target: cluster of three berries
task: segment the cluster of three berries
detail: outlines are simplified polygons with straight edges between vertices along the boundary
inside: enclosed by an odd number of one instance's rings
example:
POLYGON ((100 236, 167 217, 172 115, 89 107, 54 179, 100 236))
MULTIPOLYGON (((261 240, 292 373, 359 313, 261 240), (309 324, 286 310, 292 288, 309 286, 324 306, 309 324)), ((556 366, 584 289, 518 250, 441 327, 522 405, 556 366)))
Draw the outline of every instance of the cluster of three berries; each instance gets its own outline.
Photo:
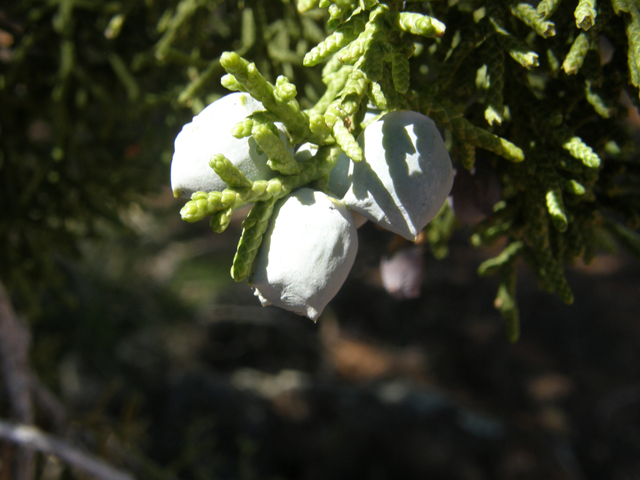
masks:
MULTIPOLYGON (((331 173, 328 193, 301 187, 277 202, 254 264, 250 284, 263 305, 272 304, 316 320, 343 284, 354 262, 358 246, 357 227, 367 219, 410 240, 415 240, 420 231, 435 217, 448 196, 453 184, 453 171, 450 158, 438 129, 428 117, 414 111, 395 111, 380 116, 369 123, 357 139, 364 153, 364 160, 356 163, 343 154, 331 173)), ((222 153, 251 181, 271 179, 278 174, 267 165, 268 159, 252 137, 237 139, 230 132, 234 125, 254 113, 264 109, 261 103, 244 93, 232 93, 211 104, 182 129, 175 142, 175 151, 171 168, 171 183, 176 196, 188 196, 197 191, 221 191, 228 187, 208 165, 212 155, 222 153)), ((297 149, 295 157, 298 162, 309 161, 316 146, 305 144, 297 149)), ((282 139, 288 142, 284 126, 277 125, 282 139)))

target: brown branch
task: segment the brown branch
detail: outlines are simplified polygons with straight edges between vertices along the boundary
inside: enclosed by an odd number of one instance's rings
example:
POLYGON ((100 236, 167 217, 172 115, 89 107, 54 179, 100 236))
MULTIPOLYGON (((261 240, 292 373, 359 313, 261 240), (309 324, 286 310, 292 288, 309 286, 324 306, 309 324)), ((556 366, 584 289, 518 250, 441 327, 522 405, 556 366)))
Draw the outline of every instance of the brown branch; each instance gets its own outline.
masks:
POLYGON ((69 444, 50 435, 44 433, 34 427, 22 425, 14 425, 0 420, 0 439, 47 454, 54 455, 72 467, 83 471, 101 480, 135 480, 131 474, 116 469, 94 456, 80 451, 69 444))
MULTIPOLYGON (((28 424, 33 424, 33 413, 30 394, 31 384, 31 377, 28 359, 28 354, 30 342, 30 334, 28 328, 17 318, 12 307, 10 299, 4 287, 0 281, 0 371, 4 380, 11 418, 19 423, 28 424)), ((33 451, 20 447, 16 453, 13 471, 15 480, 31 480, 35 477, 34 458, 33 451)), ((6 454, 2 456, 5 460, 9 458, 6 454)), ((11 470, 5 465, 5 471, 11 470)))

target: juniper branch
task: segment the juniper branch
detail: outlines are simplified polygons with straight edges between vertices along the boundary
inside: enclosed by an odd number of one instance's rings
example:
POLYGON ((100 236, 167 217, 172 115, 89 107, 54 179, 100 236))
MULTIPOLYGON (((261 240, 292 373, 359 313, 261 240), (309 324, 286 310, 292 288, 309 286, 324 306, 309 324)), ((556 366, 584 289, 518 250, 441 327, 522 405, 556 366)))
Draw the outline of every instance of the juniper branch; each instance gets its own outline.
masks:
POLYGON ((635 87, 640 87, 640 12, 636 5, 628 8, 631 14, 626 16, 626 30, 628 42, 628 54, 627 56, 631 82, 635 87))
POLYGON ((625 13, 630 13, 630 3, 626 0, 613 0, 611 1, 613 9, 616 15, 620 15, 624 12, 625 13))
POLYGON ((344 25, 339 28, 322 42, 305 55, 303 63, 306 66, 314 66, 321 62, 356 39, 365 29, 366 23, 361 14, 351 19, 344 25))
POLYGON ((386 99, 379 83, 375 81, 370 81, 367 88, 366 94, 371 101, 381 110, 386 110, 388 106, 386 99))
POLYGON ((512 35, 499 35, 497 37, 500 44, 505 51, 517 62, 526 69, 530 69, 539 66, 539 59, 538 54, 530 49, 521 41, 516 37, 512 35))
POLYGON ((555 35, 555 27, 554 23, 547 20, 528 3, 521 2, 511 5, 511 13, 517 18, 534 30, 536 33, 544 38, 547 38, 555 35))
POLYGON ((505 247, 499 255, 484 261, 478 268, 478 274, 481 276, 489 276, 497 273, 510 263, 514 261, 519 257, 524 245, 522 241, 516 241, 511 243, 506 247, 505 247))
POLYGON ((613 109, 608 106, 605 101, 597 92, 593 90, 591 82, 587 80, 585 83, 585 98, 598 114, 603 118, 607 119, 611 117, 613 109))
POLYGON ((600 157, 587 145, 582 140, 580 137, 574 136, 567 140, 561 146, 570 153, 575 158, 581 161, 586 166, 590 168, 598 168, 601 163, 600 157))
POLYGON ((284 124, 295 139, 302 139, 308 137, 310 133, 308 118, 306 114, 300 110, 298 103, 294 100, 283 101, 274 95, 274 86, 268 82, 258 71, 255 64, 251 64, 234 52, 224 52, 220 58, 221 64, 226 71, 233 76, 240 85, 255 98, 261 102, 266 109, 274 114, 284 124))
POLYGON ((252 182, 245 177, 238 167, 234 165, 231 161, 221 154, 217 154, 212 157, 209 163, 210 166, 221 179, 225 183, 231 188, 251 188, 252 182))
POLYGON ((360 68, 365 74, 370 81, 376 82, 382 79, 383 73, 385 55, 380 44, 373 42, 364 54, 361 63, 360 68))
POLYGON ((580 28, 585 31, 589 30, 594 24, 597 16, 596 4, 596 0, 579 0, 579 3, 574 13, 577 28, 580 28))
POLYGON ((355 114, 359 107, 360 103, 368 88, 369 80, 365 74, 357 68, 353 68, 342 91, 339 109, 347 116, 355 114))
POLYGON ((489 45, 488 53, 489 57, 487 64, 487 92, 486 101, 485 118, 490 125, 497 123, 499 126, 503 120, 504 109, 503 98, 504 53, 494 43, 489 45))
POLYGON ((361 148, 353 136, 346 127, 342 119, 337 118, 333 126, 333 134, 337 143, 347 155, 350 158, 356 162, 363 161, 364 155, 361 148))
POLYGON ((575 179, 565 180, 564 178, 561 182, 562 188, 567 192, 577 196, 585 195, 586 190, 584 186, 575 179))
POLYGON ((562 192, 557 184, 554 184, 545 194, 547 209, 551 217, 554 227, 560 232, 566 232, 568 225, 568 221, 562 196, 562 192))
POLYGON ((293 156, 277 133, 277 129, 273 123, 259 123, 254 121, 251 132, 253 137, 269 159, 267 163, 272 169, 286 175, 295 175, 300 173, 300 167, 294 160, 293 156))
POLYGON ((510 262, 507 267, 503 269, 494 305, 500 312, 502 317, 505 322, 506 335, 510 342, 515 343, 519 338, 520 334, 519 317, 519 313, 516 296, 517 266, 515 262, 510 262))
POLYGON ((217 214, 219 212, 229 209, 235 210, 247 204, 268 200, 274 197, 281 198, 289 193, 294 189, 299 188, 314 180, 326 174, 327 165, 335 164, 337 156, 336 151, 329 147, 321 147, 311 160, 300 163, 300 173, 296 175, 279 175, 269 180, 253 181, 250 188, 228 188, 221 192, 195 192, 187 203, 183 207, 180 212, 183 220, 192 223, 217 214))
POLYGON ((403 94, 408 91, 410 84, 410 66, 407 58, 402 52, 394 52, 392 59, 392 76, 394 87, 398 92, 403 94))
POLYGON ((242 226, 243 230, 232 265, 231 272, 232 278, 237 282, 242 281, 248 277, 265 233, 276 201, 275 196, 267 200, 258 202, 251 208, 250 213, 243 222, 242 226))
POLYGON ((437 19, 429 16, 416 13, 403 12, 397 14, 394 19, 395 26, 406 32, 426 37, 442 37, 446 29, 445 25, 437 19))
POLYGON ((585 57, 590 47, 590 41, 587 35, 581 32, 574 41, 562 65, 563 70, 569 75, 577 73, 583 65, 585 57))
POLYGON ((431 116, 440 127, 449 129, 463 143, 469 143, 474 146, 479 147, 497 154, 508 160, 515 162, 520 162, 524 160, 524 152, 518 147, 507 140, 474 125, 464 118, 459 114, 453 114, 442 104, 427 100, 422 102, 420 109, 425 115, 431 116))
POLYGON ((388 13, 388 7, 380 6, 370 13, 369 18, 364 30, 355 39, 336 54, 339 60, 346 64, 353 64, 375 43, 383 43, 386 29, 381 19, 388 13))
POLYGON ((338 93, 343 90, 354 67, 345 64, 340 70, 325 77, 328 86, 325 92, 316 105, 307 112, 310 117, 314 114, 324 114, 328 108, 335 99, 338 93))
POLYGON ((547 19, 552 16, 559 6, 562 0, 541 0, 537 7, 537 13, 541 15, 543 18, 547 19))

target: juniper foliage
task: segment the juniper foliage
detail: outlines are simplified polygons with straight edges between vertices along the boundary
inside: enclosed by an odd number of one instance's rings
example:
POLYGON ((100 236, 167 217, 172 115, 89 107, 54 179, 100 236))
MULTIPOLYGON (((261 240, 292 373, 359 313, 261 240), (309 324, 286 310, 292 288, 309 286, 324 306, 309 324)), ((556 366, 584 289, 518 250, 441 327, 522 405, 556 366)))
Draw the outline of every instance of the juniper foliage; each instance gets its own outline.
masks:
MULTIPOLYGON (((534 271, 542 288, 571 303, 574 299, 563 270, 579 259, 589 264, 603 244, 614 238, 637 255, 640 250, 640 167, 627 123, 628 109, 622 98, 637 107, 640 82, 640 9, 632 0, 571 0, 530 3, 470 0, 421 2, 394 0, 306 0, 273 2, 268 10, 262 0, 218 1, 212 0, 83 2, 79 0, 29 1, 1 12, 0 26, 12 39, 0 64, 2 217, 0 221, 0 275, 12 286, 25 285, 48 264, 61 246, 73 246, 78 238, 92 233, 98 220, 116 217, 119 206, 162 183, 177 126, 225 91, 218 86, 249 93, 264 104, 265 115, 254 115, 231 129, 236 136, 253 136, 267 154, 278 175, 270 181, 250 182, 218 153, 211 166, 231 187, 223 192, 197 192, 181 211, 184 219, 192 222, 210 216, 213 230, 223 232, 235 207, 255 202, 245 225, 231 273, 237 281, 247 277, 275 199, 310 182, 322 187, 341 149, 354 161, 364 161, 356 139, 368 103, 383 111, 413 109, 432 118, 444 134, 456 168, 472 170, 478 160, 490 165, 501 183, 502 195, 491 216, 477 224, 470 235, 473 245, 505 244, 504 252, 480 266, 480 274, 498 274, 501 280, 495 303, 507 322, 509 338, 516 340, 519 332, 516 293, 517 270, 525 262, 534 271), (294 145, 309 142, 321 147, 314 158, 298 166, 271 130, 272 121, 283 122, 294 145), (39 117, 47 135, 27 122, 39 117)), ((440 254, 453 230, 460 227, 446 207, 425 231, 440 254)))

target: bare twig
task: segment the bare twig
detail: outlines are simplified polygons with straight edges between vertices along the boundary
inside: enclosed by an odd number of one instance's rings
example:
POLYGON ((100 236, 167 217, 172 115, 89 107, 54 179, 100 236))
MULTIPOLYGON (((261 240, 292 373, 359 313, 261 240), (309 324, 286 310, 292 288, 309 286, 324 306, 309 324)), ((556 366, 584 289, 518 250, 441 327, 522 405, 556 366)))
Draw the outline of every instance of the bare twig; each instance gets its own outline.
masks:
POLYGON ((0 420, 0 439, 8 441, 43 453, 54 455, 72 467, 83 471, 101 480, 135 480, 131 474, 117 470, 96 457, 78 450, 66 442, 44 433, 34 427, 19 425, 14 425, 0 420))
MULTIPOLYGON (((30 394, 31 375, 28 360, 28 354, 30 342, 30 333, 26 326, 17 318, 12 307, 10 299, 0 281, 0 368, 5 385, 11 418, 19 423, 28 424, 33 424, 33 413, 30 394)), ((14 458, 13 479, 18 480, 33 480, 35 473, 33 452, 29 449, 19 448, 14 458)))

